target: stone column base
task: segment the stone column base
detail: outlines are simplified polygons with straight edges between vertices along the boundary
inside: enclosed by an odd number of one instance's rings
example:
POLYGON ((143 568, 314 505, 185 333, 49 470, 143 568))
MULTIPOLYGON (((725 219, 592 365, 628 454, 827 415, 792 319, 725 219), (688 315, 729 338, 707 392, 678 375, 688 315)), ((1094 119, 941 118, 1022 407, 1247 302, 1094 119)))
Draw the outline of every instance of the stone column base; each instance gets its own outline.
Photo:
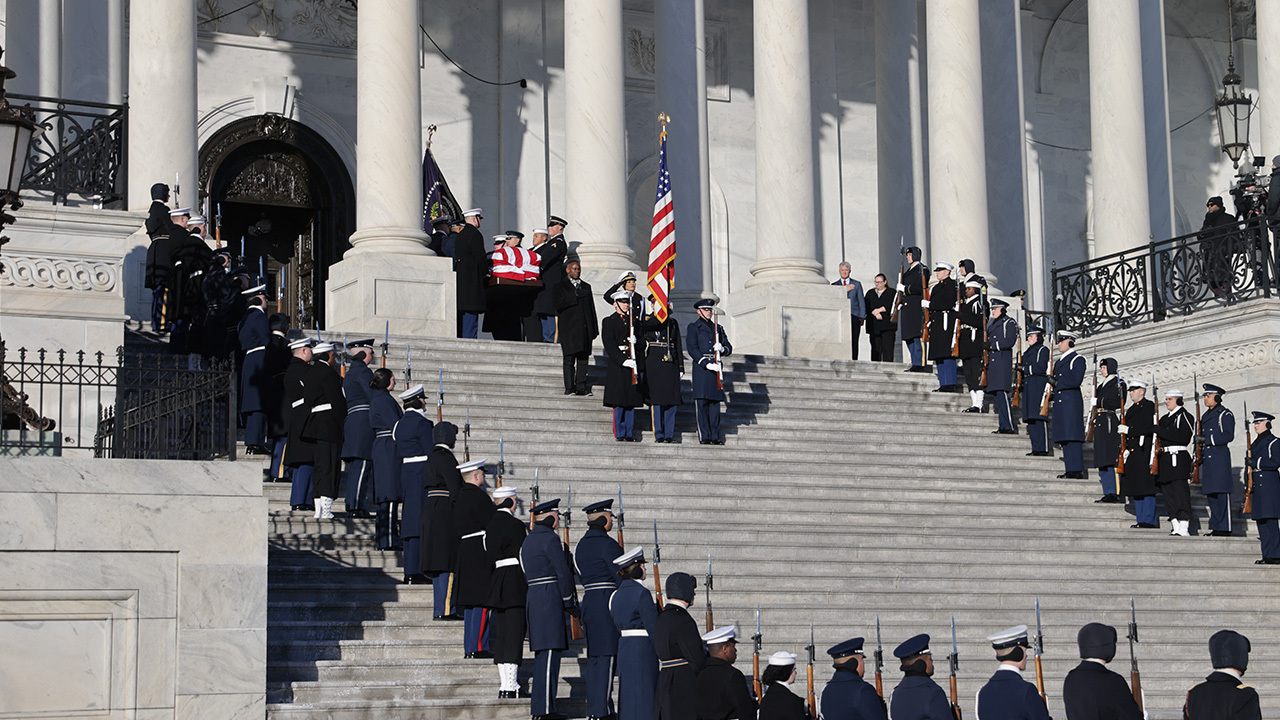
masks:
POLYGON ((736 355, 755 354, 833 359, 851 359, 851 330, 849 303, 844 288, 818 284, 772 282, 753 286, 731 294, 724 308, 732 317, 730 339, 736 355))
POLYGON ((326 330, 376 336, 380 341, 389 321, 392 334, 426 337, 457 337, 456 300, 456 281, 450 258, 366 252, 351 254, 329 268, 329 278, 326 284, 326 330))

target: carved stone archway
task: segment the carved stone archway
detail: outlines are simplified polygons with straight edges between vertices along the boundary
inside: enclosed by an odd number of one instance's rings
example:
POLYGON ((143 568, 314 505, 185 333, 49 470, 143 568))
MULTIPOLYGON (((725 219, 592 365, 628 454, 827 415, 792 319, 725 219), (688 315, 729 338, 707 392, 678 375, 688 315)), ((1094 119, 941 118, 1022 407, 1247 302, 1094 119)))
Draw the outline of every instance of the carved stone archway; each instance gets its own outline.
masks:
POLYGON ((221 128, 202 146, 199 157, 201 190, 210 198, 209 213, 222 215, 222 240, 238 255, 243 241, 245 265, 256 274, 261 263, 271 295, 280 299, 281 310, 290 316, 296 328, 324 327, 324 288, 328 267, 342 258, 355 223, 354 193, 350 175, 338 154, 319 134, 304 125, 281 116, 268 114, 240 120, 221 128))

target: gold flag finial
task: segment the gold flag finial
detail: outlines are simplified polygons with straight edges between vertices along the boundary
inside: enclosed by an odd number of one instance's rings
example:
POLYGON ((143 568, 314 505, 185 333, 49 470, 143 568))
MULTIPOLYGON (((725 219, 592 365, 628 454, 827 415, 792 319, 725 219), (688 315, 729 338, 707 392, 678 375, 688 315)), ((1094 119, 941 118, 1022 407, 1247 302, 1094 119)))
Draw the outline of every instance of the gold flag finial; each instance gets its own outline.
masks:
POLYGON ((427 147, 429 148, 431 144, 433 135, 437 128, 436 124, 432 124, 428 126, 428 130, 427 147))
POLYGON ((670 116, 663 112, 658 113, 658 119, 661 125, 661 136, 665 138, 666 132, 667 134, 666 126, 670 121, 670 116))

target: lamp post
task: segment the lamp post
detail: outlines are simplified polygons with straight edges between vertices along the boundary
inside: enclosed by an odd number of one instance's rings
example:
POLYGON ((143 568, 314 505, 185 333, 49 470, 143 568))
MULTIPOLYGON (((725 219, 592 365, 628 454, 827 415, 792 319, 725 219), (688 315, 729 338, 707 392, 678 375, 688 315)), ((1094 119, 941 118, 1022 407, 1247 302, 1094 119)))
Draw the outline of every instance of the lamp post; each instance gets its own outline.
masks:
POLYGON ((1221 149, 1233 161, 1233 167, 1238 168, 1239 160, 1249 145, 1250 120, 1253 109, 1252 98, 1241 88, 1241 78, 1234 70, 1234 10, 1232 2, 1228 2, 1229 20, 1229 41, 1228 70, 1222 81, 1222 94, 1215 97, 1214 103, 1218 121, 1221 149))
MULTIPOLYGON (((10 106, 5 96, 4 83, 17 76, 15 72, 6 66, 0 65, 0 231, 16 220, 7 210, 17 210, 22 207, 19 192, 27 161, 30 144, 34 136, 43 130, 35 122, 30 105, 19 108, 10 106)), ((0 248, 10 239, 0 235, 0 248)), ((0 59, 4 49, 0 48, 0 59)))

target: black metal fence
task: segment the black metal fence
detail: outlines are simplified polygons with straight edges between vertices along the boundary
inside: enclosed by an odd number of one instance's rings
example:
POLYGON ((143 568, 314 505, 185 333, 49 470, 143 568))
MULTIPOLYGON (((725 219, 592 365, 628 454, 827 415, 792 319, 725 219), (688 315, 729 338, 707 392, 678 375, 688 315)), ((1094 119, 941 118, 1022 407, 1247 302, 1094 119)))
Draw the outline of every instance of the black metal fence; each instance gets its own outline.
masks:
POLYGON ((6 98, 14 105, 31 105, 36 121, 44 130, 31 144, 26 172, 22 180, 23 189, 51 193, 54 203, 65 203, 70 195, 78 195, 105 205, 124 199, 127 188, 127 106, 9 93, 6 98))
POLYGON ((65 450, 92 450, 95 457, 160 459, 192 459, 235 458, 237 437, 235 371, 228 366, 204 370, 188 369, 186 356, 140 355, 126 357, 122 347, 111 364, 102 351, 95 354, 18 350, 15 360, 0 346, 0 370, 4 384, 3 434, 0 438, 0 455, 59 455, 65 450))
POLYGON ((1138 323, 1162 321, 1172 315, 1187 315, 1202 309, 1233 304, 1256 298, 1271 297, 1277 288, 1277 249, 1267 230, 1264 218, 1256 217, 1238 223, 1157 242, 1053 270, 1054 326, 1087 335, 1115 328, 1128 328, 1138 323))

